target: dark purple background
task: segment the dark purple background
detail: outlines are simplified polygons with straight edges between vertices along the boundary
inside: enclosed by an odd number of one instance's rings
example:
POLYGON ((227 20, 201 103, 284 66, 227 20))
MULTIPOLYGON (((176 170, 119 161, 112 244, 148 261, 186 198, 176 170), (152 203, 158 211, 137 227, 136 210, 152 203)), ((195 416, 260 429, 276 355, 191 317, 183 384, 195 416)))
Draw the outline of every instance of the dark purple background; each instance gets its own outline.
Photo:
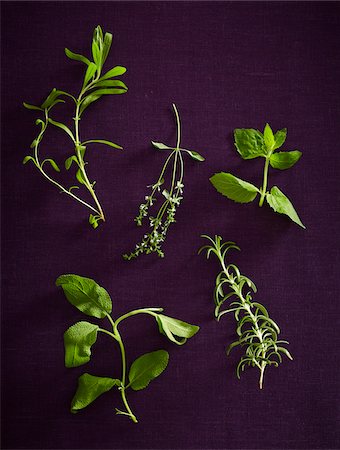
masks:
MULTIPOLYGON (((340 9, 338 3, 226 3, 10 2, 2 4, 2 178, 3 296, 2 300, 3 412, 3 448, 222 449, 337 448, 338 349, 340 344, 336 326, 339 308, 339 179, 340 9), (88 54, 93 29, 98 24, 115 35, 107 66, 124 65, 129 71, 121 78, 129 85, 129 94, 103 99, 89 108, 80 125, 83 138, 107 138, 124 145, 124 152, 96 146, 88 151, 89 171, 107 215, 107 222, 94 232, 87 223, 88 210, 56 192, 29 163, 25 168, 21 163, 36 132, 34 113, 21 108, 22 100, 38 104, 54 86, 77 94, 84 66, 66 59, 63 48, 88 54), (130 362, 142 353, 162 348, 170 350, 169 368, 144 391, 128 393, 131 405, 140 422, 136 425, 113 411, 122 404, 117 392, 106 394, 78 415, 69 414, 69 405, 81 372, 114 377, 120 374, 118 351, 104 335, 95 346, 91 363, 77 369, 64 369, 62 332, 84 316, 69 304, 53 282, 62 273, 74 273, 94 278, 112 294, 115 316, 141 306, 165 306, 167 314, 201 326, 201 332, 181 348, 165 341, 150 318, 133 318, 122 329, 130 362), (252 368, 237 381, 235 371, 239 350, 226 359, 225 346, 233 340, 235 327, 231 316, 217 323, 212 319, 214 278, 219 268, 217 262, 197 255, 202 233, 218 234, 239 244, 243 252, 229 256, 258 285, 258 300, 264 303, 288 340, 294 359, 267 371, 263 392, 258 390, 258 371, 252 368), (264 206, 235 204, 217 193, 207 180, 215 171, 228 170, 260 185, 263 161, 241 161, 233 147, 232 130, 237 127, 262 128, 267 120, 274 129, 289 128, 285 149, 300 149, 304 156, 295 167, 285 172, 270 170, 269 185, 277 184, 292 200, 306 227, 306 231, 264 206), (132 222, 149 184, 156 180, 165 155, 150 148, 150 139, 175 144, 175 124, 170 103, 177 103, 183 124, 182 146, 200 151, 207 158, 203 164, 186 159, 184 200, 164 246, 166 257, 144 256, 133 262, 122 261, 121 254, 133 248, 143 232, 132 222)), ((66 138, 52 129, 41 151, 61 164, 73 151, 66 138)), ((55 108, 54 119, 62 118, 63 106, 55 108)))

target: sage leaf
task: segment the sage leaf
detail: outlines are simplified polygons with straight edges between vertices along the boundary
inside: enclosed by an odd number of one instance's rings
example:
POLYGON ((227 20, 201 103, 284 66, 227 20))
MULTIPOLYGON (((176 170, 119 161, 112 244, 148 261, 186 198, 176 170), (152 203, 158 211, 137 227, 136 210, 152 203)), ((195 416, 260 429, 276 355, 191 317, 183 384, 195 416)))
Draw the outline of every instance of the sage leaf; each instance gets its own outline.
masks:
POLYGON ((282 192, 277 186, 273 186, 269 194, 268 192, 266 195, 266 199, 268 203, 275 212, 289 216, 291 219, 293 221, 300 226, 305 229, 306 228, 301 221, 291 202, 282 192))
POLYGON ((271 149, 274 147, 275 143, 275 139, 271 128, 269 124, 267 123, 265 126, 263 135, 265 144, 267 148, 267 149, 271 149))
POLYGON ((99 318, 103 318, 112 311, 112 303, 109 295, 105 289, 97 284, 95 281, 89 278, 71 274, 66 274, 58 277, 56 281, 56 286, 61 286, 69 302, 85 314, 91 316, 99 318))
POLYGON ((252 184, 242 180, 229 173, 221 172, 214 175, 209 179, 218 192, 232 200, 236 202, 243 203, 247 203, 253 201, 259 191, 257 187, 252 184))
POLYGON ((235 145, 239 154, 240 154, 243 159, 251 159, 256 158, 262 156, 266 156, 266 149, 263 134, 257 130, 253 129, 235 129, 234 132, 235 145))
POLYGON ((270 157, 270 164, 273 168, 283 170, 287 169, 291 167, 301 158, 302 154, 299 150, 295 150, 294 151, 273 153, 270 157))
POLYGON ((158 142, 151 141, 151 144, 156 148, 160 150, 174 150, 174 148, 168 146, 162 143, 158 142))
POLYGON ((201 161, 205 161, 205 158, 197 152, 195 151, 184 149, 180 148, 182 149, 179 150, 184 151, 190 155, 194 160, 201 161))
POLYGON ((55 126, 58 127, 64 131, 70 136, 73 141, 75 141, 75 139, 70 129, 64 124, 60 122, 54 121, 53 119, 49 118, 49 122, 55 126))
POLYGON ((160 350, 145 354, 136 359, 132 364, 130 368, 129 375, 129 384, 132 389, 137 391, 143 389, 149 385, 150 381, 157 377, 164 371, 167 366, 169 358, 168 352, 164 350, 160 350))
POLYGON ((65 48, 65 53, 68 58, 74 60, 82 62, 86 64, 86 65, 90 65, 90 60, 84 56, 80 54, 77 54, 71 51, 67 48, 65 48))
POLYGON ((64 334, 65 360, 65 366, 69 368, 72 367, 77 367, 87 363, 90 359, 91 353, 91 346, 96 342, 97 338, 98 326, 85 321, 81 321, 70 327, 64 334))
POLYGON ((99 80, 100 81, 114 77, 124 74, 126 72, 126 68, 121 66, 116 66, 104 74, 99 80))
POLYGON ((165 315, 161 314, 157 314, 156 319, 159 327, 159 331, 166 336, 173 342, 179 345, 183 345, 187 340, 193 336, 199 331, 199 327, 165 315))
POLYGON ((107 145, 111 147, 119 149, 124 149, 120 146, 119 145, 107 140, 97 139, 94 140, 89 140, 83 143, 83 144, 94 143, 99 143, 107 145))
POLYGON ((281 147, 284 143, 286 139, 287 131, 287 130, 285 127, 284 129, 278 130, 275 134, 274 136, 275 142, 273 149, 274 150, 281 147))
POLYGON ((120 380, 111 378, 94 376, 87 373, 84 373, 79 377, 78 382, 78 387, 76 392, 72 400, 71 405, 71 412, 76 413, 80 410, 85 408, 97 399, 101 395, 106 392, 110 391, 114 386, 118 386, 121 384, 120 380))

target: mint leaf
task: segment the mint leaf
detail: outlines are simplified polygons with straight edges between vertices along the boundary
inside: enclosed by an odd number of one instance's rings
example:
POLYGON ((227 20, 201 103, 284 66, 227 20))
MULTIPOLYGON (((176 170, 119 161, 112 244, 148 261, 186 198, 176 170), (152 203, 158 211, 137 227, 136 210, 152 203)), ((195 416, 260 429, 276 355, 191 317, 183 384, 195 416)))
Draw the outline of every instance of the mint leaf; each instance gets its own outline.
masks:
POLYGON ((275 139, 271 128, 268 123, 265 126, 263 135, 265 144, 268 150, 270 150, 274 147, 275 141, 275 139))
POLYGON ((273 186, 269 194, 268 192, 266 195, 266 199, 268 203, 271 207, 275 211, 281 214, 284 214, 290 217, 292 221, 293 221, 300 226, 305 229, 306 228, 301 221, 291 202, 282 192, 277 186, 273 186))
POLYGON ((273 149, 274 150, 282 146, 286 139, 287 131, 287 129, 285 128, 276 132, 274 136, 275 142, 273 149))
POLYGON ((253 129, 235 129, 234 132, 235 144, 238 152, 243 159, 251 159, 256 158, 262 156, 266 156, 266 151, 264 139, 262 133, 257 130, 253 129))
POLYGON ((132 364, 129 373, 129 384, 133 390, 139 390, 143 389, 149 385, 150 381, 157 377, 164 371, 167 366, 169 358, 168 352, 164 350, 159 350, 149 353, 145 354, 136 359, 132 364))
POLYGON ((299 160, 302 155, 301 151, 295 150, 294 151, 284 152, 279 152, 275 153, 270 156, 270 164, 273 168, 282 170, 287 169, 291 167, 299 160))
POLYGON ((77 367, 87 363, 90 359, 91 353, 91 346, 97 341, 97 336, 98 326, 85 321, 81 321, 70 327, 64 334, 65 360, 65 367, 77 367))
POLYGON ((99 318, 103 318, 112 311, 112 303, 109 295, 106 290, 97 284, 94 280, 76 275, 70 274, 62 275, 56 280, 56 285, 62 287, 66 297, 72 305, 87 315, 99 318))
POLYGON ((253 201, 259 191, 257 187, 252 184, 242 180, 229 173, 221 172, 216 174, 209 179, 218 192, 232 200, 236 202, 243 203, 247 203, 253 201))
POLYGON ((187 340, 187 338, 191 338, 193 336, 199 331, 199 327, 165 315, 157 314, 156 319, 159 326, 159 331, 166 336, 173 342, 179 345, 183 345, 187 340))
POLYGON ((76 413, 80 410, 86 407, 94 401, 101 395, 106 392, 112 389, 112 387, 117 386, 121 384, 120 380, 111 378, 101 377, 94 376, 87 373, 85 373, 79 377, 78 382, 78 387, 76 392, 72 400, 71 405, 71 412, 76 413))

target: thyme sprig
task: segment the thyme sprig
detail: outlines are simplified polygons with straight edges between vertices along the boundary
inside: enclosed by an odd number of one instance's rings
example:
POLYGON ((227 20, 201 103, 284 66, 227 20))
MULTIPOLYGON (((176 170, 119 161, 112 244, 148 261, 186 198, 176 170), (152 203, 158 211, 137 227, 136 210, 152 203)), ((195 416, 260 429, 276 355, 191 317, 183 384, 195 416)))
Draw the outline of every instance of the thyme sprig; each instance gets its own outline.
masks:
POLYGON ((280 332, 279 327, 273 319, 269 317, 267 309, 261 304, 252 300, 252 294, 257 292, 256 286, 249 278, 242 274, 235 264, 226 264, 226 253, 231 249, 241 250, 235 243, 230 241, 222 243, 222 238, 216 235, 214 239, 206 235, 202 235, 212 243, 204 246, 199 251, 207 250, 207 259, 212 252, 216 255, 222 267, 222 271, 216 277, 214 294, 215 308, 214 315, 218 322, 223 315, 233 312, 237 325, 236 331, 238 338, 227 347, 227 356, 233 348, 239 346, 245 348, 245 353, 241 358, 236 370, 237 378, 249 366, 256 367, 260 370, 259 387, 263 388, 264 373, 267 366, 277 367, 282 361, 281 354, 285 354, 289 359, 293 359, 289 351, 281 345, 289 344, 284 340, 277 340, 280 332), (226 308, 226 301, 229 304, 226 308))
POLYGON ((102 70, 110 49, 112 41, 112 33, 103 33, 101 27, 97 26, 94 31, 92 42, 92 50, 93 62, 82 55, 74 53, 65 47, 66 56, 71 59, 82 62, 86 65, 86 69, 81 89, 77 97, 64 91, 54 88, 45 100, 40 106, 24 103, 27 109, 39 111, 43 114, 43 118, 37 118, 36 123, 41 129, 31 145, 34 154, 24 157, 23 164, 32 161, 41 174, 51 183, 56 186, 59 190, 90 209, 89 222, 95 229, 100 221, 105 221, 104 213, 94 188, 96 182, 90 180, 86 167, 87 163, 84 159, 87 145, 92 144, 104 144, 113 148, 122 149, 119 145, 105 139, 96 139, 80 140, 80 121, 84 112, 89 105, 105 95, 126 93, 128 88, 123 82, 114 78, 127 72, 124 67, 117 66, 102 75, 102 70), (92 205, 73 192, 80 187, 77 184, 67 188, 59 181, 53 178, 45 169, 47 162, 56 172, 60 172, 60 168, 52 158, 41 159, 39 153, 39 147, 49 125, 57 127, 67 134, 74 146, 74 153, 65 160, 65 167, 68 171, 73 164, 76 168, 76 178, 79 184, 84 186, 90 194, 93 200, 92 205), (74 125, 72 130, 66 125, 51 118, 49 113, 58 103, 65 103, 64 97, 72 99, 75 105, 75 110, 73 119, 74 125))
POLYGON ((152 230, 144 235, 140 243, 136 244, 134 251, 129 254, 123 254, 124 259, 129 260, 133 259, 143 253, 149 254, 155 252, 160 257, 164 257, 164 253, 161 247, 166 237, 170 224, 175 223, 175 217, 177 209, 183 199, 183 193, 184 185, 183 181, 184 175, 184 167, 183 152, 187 154, 195 160, 204 162, 205 158, 195 151, 184 149, 180 147, 181 135, 181 125, 178 110, 175 104, 173 104, 177 127, 177 136, 176 147, 171 147, 159 142, 151 142, 154 147, 159 150, 170 150, 171 152, 164 164, 157 181, 153 184, 148 186, 151 192, 145 197, 145 201, 140 205, 138 214, 134 219, 138 227, 142 225, 144 220, 149 214, 149 210, 157 200, 158 194, 162 203, 156 215, 149 215, 149 223, 152 230), (171 180, 170 187, 167 189, 162 186, 166 183, 164 177, 172 163, 171 180))

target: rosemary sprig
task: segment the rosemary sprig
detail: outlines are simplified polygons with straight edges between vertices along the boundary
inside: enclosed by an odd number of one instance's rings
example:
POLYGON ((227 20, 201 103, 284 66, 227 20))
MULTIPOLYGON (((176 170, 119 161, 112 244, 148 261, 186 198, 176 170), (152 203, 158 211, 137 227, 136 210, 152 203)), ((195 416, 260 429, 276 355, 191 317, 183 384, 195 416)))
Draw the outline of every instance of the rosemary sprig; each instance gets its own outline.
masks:
POLYGON ((149 215, 149 221, 152 231, 144 235, 142 241, 135 246, 135 250, 129 254, 123 254, 124 259, 129 260, 133 259, 143 253, 149 254, 153 252, 157 253, 159 257, 164 257, 164 253, 161 247, 166 237, 170 224, 176 222, 175 217, 176 211, 183 198, 183 192, 184 186, 183 182, 184 174, 184 162, 182 153, 186 152, 192 159, 204 162, 205 158, 195 151, 180 148, 181 134, 181 126, 179 114, 176 105, 172 104, 174 110, 177 126, 177 138, 176 147, 171 147, 159 142, 151 142, 154 147, 159 150, 170 150, 171 152, 165 162, 158 178, 156 182, 148 187, 151 189, 151 193, 145 197, 145 201, 139 207, 139 212, 137 216, 134 220, 138 226, 142 226, 144 218, 148 216, 149 210, 157 200, 157 194, 161 192, 161 197, 162 203, 156 215, 154 216, 149 215), (169 189, 161 188, 165 183, 164 177, 167 169, 172 163, 171 183, 169 189))
POLYGON ((97 26, 94 31, 92 42, 92 50, 93 62, 82 55, 74 53, 65 47, 66 57, 83 63, 87 66, 79 96, 74 96, 64 91, 53 89, 40 107, 26 103, 23 105, 28 109, 43 112, 43 119, 37 119, 35 124, 41 127, 39 134, 32 143, 33 155, 29 155, 24 158, 23 163, 31 161, 46 179, 57 187, 61 191, 91 210, 89 221, 93 228, 97 227, 99 221, 105 221, 104 212, 94 189, 95 181, 91 181, 86 170, 87 163, 84 159, 87 145, 95 143, 103 144, 114 148, 123 149, 118 145, 108 140, 98 139, 81 140, 79 123, 86 108, 104 95, 115 94, 122 94, 127 92, 127 86, 121 81, 114 78, 127 72, 124 67, 117 66, 102 75, 102 69, 108 55, 112 41, 112 33, 103 33, 101 27, 97 26), (94 204, 90 204, 74 193, 74 189, 79 189, 78 184, 67 188, 45 171, 45 164, 49 163, 56 172, 60 172, 60 168, 52 158, 40 159, 39 152, 39 146, 47 129, 50 124, 60 129, 68 135, 74 146, 74 153, 65 160, 65 167, 68 171, 74 162, 76 169, 76 178, 79 184, 83 185, 91 195, 94 204), (73 131, 63 123, 53 120, 50 116, 50 112, 56 104, 65 102, 62 97, 71 98, 75 104, 75 110, 73 119, 74 123, 73 131))
POLYGON ((203 247, 199 251, 207 250, 207 259, 212 252, 216 255, 222 267, 222 271, 217 275, 214 292, 215 310, 215 317, 218 322, 224 314, 233 313, 238 325, 236 331, 238 338, 227 347, 227 356, 233 348, 239 346, 245 348, 245 353, 241 358, 236 370, 238 379, 245 368, 250 366, 257 367, 260 371, 259 386, 262 390, 265 370, 267 366, 278 366, 282 361, 281 354, 285 354, 289 359, 293 359, 289 351, 281 345, 288 344, 286 340, 278 340, 279 327, 274 320, 270 318, 267 309, 261 304, 252 300, 252 292, 257 293, 256 285, 247 277, 241 274, 237 266, 233 264, 226 265, 226 254, 231 249, 241 250, 235 243, 230 241, 222 243, 222 238, 216 235, 214 239, 206 235, 201 235, 212 243, 203 247), (226 309, 225 303, 233 300, 226 309), (251 291, 245 292, 248 287, 251 291))

